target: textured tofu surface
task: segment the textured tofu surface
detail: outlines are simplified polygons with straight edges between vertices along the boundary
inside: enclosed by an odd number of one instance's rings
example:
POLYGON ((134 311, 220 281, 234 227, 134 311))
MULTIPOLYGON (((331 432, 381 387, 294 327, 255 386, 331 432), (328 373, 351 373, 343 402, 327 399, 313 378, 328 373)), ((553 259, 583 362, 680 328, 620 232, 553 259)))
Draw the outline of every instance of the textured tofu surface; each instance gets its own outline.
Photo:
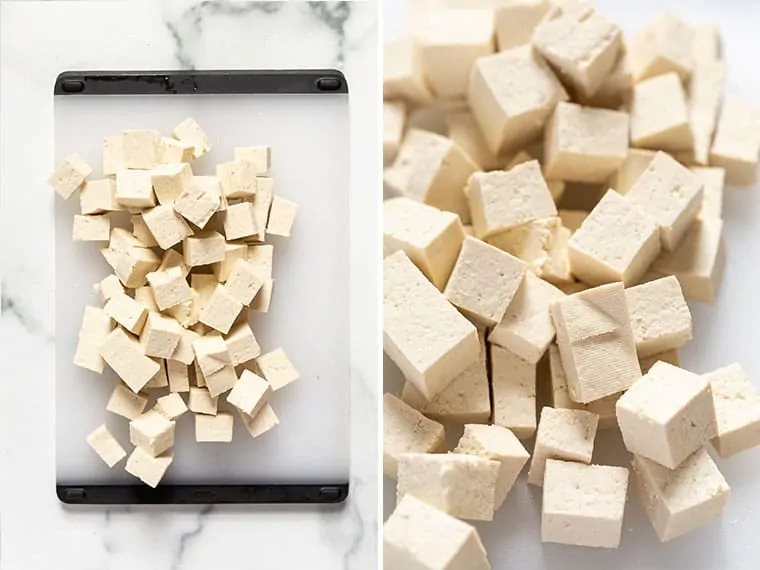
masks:
POLYGON ((700 165, 706 165, 710 163, 710 149, 717 122, 718 114, 723 99, 725 78, 725 64, 721 61, 716 60, 712 61, 700 61, 696 63, 689 85, 689 96, 688 100, 689 118, 694 139, 693 154, 694 162, 700 165))
POLYGON ((491 363, 491 382, 493 405, 493 423, 510 429, 519 439, 526 439, 532 437, 536 429, 536 364, 528 362, 508 350, 492 343, 490 347, 491 363))
POLYGON ((756 181, 757 177, 758 156, 760 155, 760 108, 744 100, 729 96, 724 103, 718 121, 710 153, 710 165, 726 168, 726 180, 729 185, 742 186, 750 186, 756 181))
POLYGON ((760 394, 739 364, 735 363, 706 374, 712 392, 717 424, 717 435, 712 441, 713 446, 721 457, 727 457, 760 445, 760 394))
POLYGON ((626 158, 617 170, 611 177, 609 183, 610 188, 622 195, 626 195, 641 175, 646 170, 657 151, 643 149, 629 148, 626 158))
POLYGON ((87 442, 90 446, 110 468, 127 456, 124 449, 103 424, 90 433, 87 438, 87 442))
POLYGON ((383 94, 385 98, 403 98, 417 104, 430 104, 433 100, 433 96, 424 79, 422 71, 422 65, 418 42, 412 37, 402 37, 384 44, 383 71, 383 94))
POLYGON ((685 93, 679 77, 676 73, 668 73, 640 81, 634 87, 631 108, 631 141, 633 146, 672 152, 692 149, 694 141, 689 119, 685 93))
POLYGON ((635 79, 639 81, 652 77, 672 72, 676 73, 682 81, 688 79, 693 69, 693 59, 692 44, 693 32, 691 26, 671 13, 665 12, 658 15, 630 41, 629 48, 635 79))
POLYGON ((385 394, 383 398, 383 473, 387 476, 396 478, 398 458, 405 453, 430 453, 441 452, 445 450, 444 428, 441 424, 427 418, 392 394, 385 394))

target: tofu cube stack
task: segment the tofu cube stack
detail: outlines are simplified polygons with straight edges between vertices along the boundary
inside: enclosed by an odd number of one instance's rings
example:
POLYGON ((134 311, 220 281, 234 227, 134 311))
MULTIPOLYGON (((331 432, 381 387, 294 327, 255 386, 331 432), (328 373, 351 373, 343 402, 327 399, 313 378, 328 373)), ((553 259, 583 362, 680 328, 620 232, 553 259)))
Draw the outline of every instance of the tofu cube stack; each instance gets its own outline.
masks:
MULTIPOLYGON (((267 243, 267 236, 290 237, 298 210, 296 203, 274 194, 269 146, 236 147, 233 159, 218 165, 213 175, 194 175, 192 161, 212 151, 209 138, 194 118, 186 118, 167 137, 154 130, 129 130, 103 139, 102 178, 89 180, 94 170, 80 155, 67 156, 50 177, 49 184, 64 200, 79 192, 81 214, 73 217, 73 240, 102 242, 100 253, 114 272, 92 287, 101 306, 86 306, 73 364, 102 375, 107 365, 119 377, 105 410, 128 421, 130 443, 134 446, 126 462, 126 471, 153 488, 158 485, 172 462, 176 425, 189 410, 194 417, 196 442, 232 442, 235 411, 253 439, 274 428, 280 422, 269 402, 270 395, 298 379, 300 374, 281 347, 263 354, 249 322, 255 313, 268 313, 274 289, 273 268, 274 243, 267 243)), ((87 443, 110 468, 128 455, 104 422, 87 437, 87 443)))
POLYGON ((619 545, 629 486, 634 488, 660 540, 671 540, 720 517, 731 491, 707 447, 723 458, 760 445, 760 393, 737 363, 701 375, 680 367, 678 350, 694 336, 688 301, 712 303, 717 297, 724 265, 722 206, 724 187, 755 184, 760 147, 760 106, 724 94, 725 70, 716 26, 686 23, 673 14, 658 15, 626 42, 618 26, 586 0, 530 0, 484 3, 454 1, 416 3, 407 22, 409 35, 386 45, 384 64, 383 324, 385 353, 406 379, 401 392, 384 394, 384 474, 396 484, 398 503, 384 527, 384 555, 393 567, 490 569, 478 531, 466 521, 491 521, 528 464, 526 479, 542 493, 542 541, 613 549, 619 545), (597 465, 592 462, 595 441, 617 430, 633 460, 627 465, 597 465), (450 424, 465 426, 460 441, 451 449, 444 436, 450 424), (531 451, 523 442, 535 438, 531 451))

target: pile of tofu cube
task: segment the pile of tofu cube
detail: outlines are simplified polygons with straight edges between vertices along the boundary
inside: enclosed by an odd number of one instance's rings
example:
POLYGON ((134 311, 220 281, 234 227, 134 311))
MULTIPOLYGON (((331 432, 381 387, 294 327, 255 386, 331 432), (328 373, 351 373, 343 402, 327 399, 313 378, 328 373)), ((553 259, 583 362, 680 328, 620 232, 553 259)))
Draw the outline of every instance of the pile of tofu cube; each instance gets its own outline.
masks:
MULTIPOLYGON (((100 253, 114 272, 93 286, 101 306, 86 306, 74 358, 75 365, 102 375, 107 364, 119 378, 105 409, 128 420, 130 441, 134 448, 126 463, 126 471, 155 488, 172 462, 176 423, 188 410, 194 415, 196 442, 231 442, 233 435, 235 409, 251 437, 257 438, 280 423, 268 397, 300 377, 298 372, 281 347, 263 355, 250 324, 250 313, 268 313, 274 285, 272 269, 274 246, 265 242, 268 235, 290 237, 298 205, 273 193, 273 179, 269 177, 271 149, 265 146, 234 148, 234 160, 217 165, 215 175, 194 175, 190 163, 211 150, 209 139, 195 119, 189 118, 178 124, 169 138, 154 130, 129 130, 103 139, 103 178, 90 180, 93 168, 78 154, 66 157, 49 179, 49 184, 65 200, 78 192, 82 212, 73 219, 73 240, 105 242, 100 253)), ((103 423, 86 440, 110 468, 127 456, 123 447, 103 423)))
POLYGON ((678 349, 692 339, 692 320, 687 301, 713 302, 724 265, 721 208, 724 187, 754 184, 760 150, 760 107, 724 94, 724 69, 716 26, 688 24, 672 14, 660 14, 626 43, 617 24, 584 0, 431 0, 409 11, 409 35, 386 45, 384 69, 384 351, 407 380, 400 393, 384 395, 384 474, 396 482, 398 503, 384 526, 385 568, 484 570, 491 567, 476 529, 464 520, 491 521, 527 464, 527 483, 542 490, 542 541, 592 547, 617 548, 630 482, 661 541, 672 540, 720 517, 729 497, 729 486, 706 447, 724 458, 760 444, 760 394, 737 363, 701 376, 679 367, 678 349), (595 440, 618 429, 631 458, 630 467, 591 464, 595 440), (446 443, 444 424, 465 426, 453 451, 446 443))

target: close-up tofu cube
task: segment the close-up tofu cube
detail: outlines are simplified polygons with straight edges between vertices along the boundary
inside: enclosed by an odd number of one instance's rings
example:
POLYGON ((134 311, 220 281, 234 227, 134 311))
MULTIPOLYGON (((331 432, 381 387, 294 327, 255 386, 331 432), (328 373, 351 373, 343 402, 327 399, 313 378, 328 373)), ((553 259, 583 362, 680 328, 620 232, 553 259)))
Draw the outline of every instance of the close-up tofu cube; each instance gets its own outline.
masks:
POLYGON ((124 208, 117 202, 116 195, 116 184, 114 179, 108 178, 96 180, 89 180, 85 182, 80 191, 80 207, 81 213, 85 215, 94 214, 99 214, 114 211, 119 211, 124 208))
POLYGON ((638 82, 634 87, 630 110, 631 123, 630 128, 632 146, 656 150, 675 152, 692 149, 694 141, 689 119, 685 93, 680 79, 676 73, 667 73, 638 82))
POLYGON ((249 202, 240 202, 242 203, 230 205, 224 213, 224 233, 227 240, 235 240, 256 235, 258 231, 255 216, 254 205, 249 202))
POLYGON ((189 301, 193 300, 192 290, 188 284, 181 268, 177 267, 171 267, 165 270, 148 273, 147 278, 154 299, 160 310, 166 310, 189 301))
POLYGON ((497 46, 499 53, 504 51, 531 43, 532 35, 535 28, 541 22, 552 6, 550 0, 511 0, 507 2, 488 3, 488 7, 494 9, 497 46))
POLYGON ((116 200, 123 206, 140 208, 156 206, 156 199, 153 189, 151 172, 147 170, 133 170, 121 169, 116 174, 116 200))
POLYGON ((200 177, 194 176, 188 185, 176 199, 174 203, 174 209, 187 220, 203 230, 215 212, 221 209, 222 201, 221 188, 216 188, 209 184, 204 184, 199 181, 200 177))
POLYGON ((165 453, 157 457, 151 455, 140 447, 136 447, 129 457, 126 466, 126 471, 139 479, 151 487, 156 488, 174 459, 171 452, 165 453))
POLYGON ((157 411, 151 410, 130 421, 130 441, 136 446, 141 448, 153 457, 157 457, 169 449, 174 445, 174 435, 176 422, 170 420, 157 411))
POLYGON ((254 265, 258 274, 265 278, 271 279, 273 274, 273 266, 274 246, 270 244, 261 244, 257 245, 251 245, 247 247, 247 260, 254 265))
POLYGON ((151 179, 155 194, 159 204, 164 205, 172 204, 179 199, 182 194, 189 189, 193 178, 191 167, 185 163, 161 164, 151 171, 151 179))
POLYGON ((190 387, 189 389, 188 406, 189 410, 196 414, 200 414, 217 415, 218 411, 218 398, 211 396, 207 388, 203 387, 190 387))
POLYGON ((180 123, 173 129, 172 134, 178 140, 185 143, 192 144, 194 148, 194 158, 198 158, 211 150, 211 145, 208 137, 201 127, 194 118, 188 117, 180 123))
POLYGON ((618 281, 630 284, 637 283, 661 252, 661 240, 659 226, 646 210, 633 201, 621 196, 613 190, 608 190, 568 242, 570 268, 573 274, 585 282, 594 285, 618 281))
POLYGON ((446 513, 461 519, 489 521, 493 519, 495 507, 496 486, 501 466, 500 462, 473 455, 455 454, 439 454, 405 453, 398 458, 398 471, 397 500, 401 501, 407 494, 411 495, 446 513))
MULTIPOLYGON (((171 359, 166 361, 167 376, 170 392, 189 392, 190 387, 189 380, 189 371, 188 364, 175 359, 171 359)), ((174 357, 176 359, 176 351, 174 357)))
POLYGON ((218 284, 208 299, 200 314, 200 322, 224 334, 228 334, 232 326, 243 309, 243 305, 234 297, 224 285, 218 284))
POLYGON ((192 346, 195 354, 195 358, 203 373, 204 377, 216 372, 226 365, 231 363, 231 358, 226 344, 221 335, 214 333, 201 337, 194 341, 192 346))
MULTIPOLYGON (((142 213, 131 215, 130 220, 132 227, 132 234, 146 247, 156 247, 158 244, 155 238, 148 227, 143 218, 142 213)), ((139 209, 143 212, 151 210, 152 209, 139 209)))
POLYGON ((560 3, 554 6, 535 29, 532 38, 532 45, 552 66, 570 88, 586 97, 591 97, 599 88, 604 78, 614 66, 621 48, 622 36, 620 29, 617 25, 595 10, 592 4, 581 0, 560 3))
POLYGON ((655 220, 660 229, 663 250, 674 251, 689 229, 701 210, 704 186, 701 179, 666 153, 658 152, 627 194, 626 199, 632 200, 655 220))
POLYGON ((476 328, 460 314, 424 276, 403 252, 397 252, 383 261, 384 350, 402 371, 407 380, 412 381, 428 401, 444 389, 457 375, 478 360, 480 347, 476 328))
POLYGON ((142 218, 161 249, 166 250, 181 242, 185 238, 193 234, 191 229, 182 217, 174 209, 172 204, 166 204, 157 206, 147 211, 142 213, 142 218))
POLYGON ((703 199, 701 208, 698 217, 701 218, 718 219, 722 218, 722 211, 726 172, 724 168, 710 167, 691 167, 690 169, 703 184, 703 199))
POLYGON ((624 112, 580 106, 572 103, 559 102, 547 124, 544 142, 544 172, 548 178, 590 183, 605 182, 625 160, 628 151, 629 131, 629 115, 624 112))
POLYGON ((383 162, 384 166, 390 165, 395 159, 403 137, 406 119, 406 104, 402 101, 384 101, 383 106, 383 162))
POLYGON ((729 185, 740 186, 751 186, 757 179, 758 158, 760 154, 760 108, 736 97, 729 96, 724 103, 719 118, 709 157, 710 165, 726 168, 726 181, 729 185))
POLYGON ((459 215, 463 223, 469 223, 470 215, 465 190, 468 178, 479 169, 452 140, 437 134, 412 128, 407 132, 394 162, 384 173, 384 182, 395 193, 459 215))
POLYGON ((104 423, 87 436, 87 443, 101 458, 108 467, 111 468, 122 460, 126 456, 126 452, 119 443, 108 430, 104 423))
POLYGON ((557 409, 545 406, 541 411, 535 443, 528 473, 528 483, 538 486, 543 486, 547 460, 555 459, 589 464, 591 461, 599 418, 596 414, 583 410, 557 409))
POLYGON ((628 46, 635 79, 638 83, 648 78, 674 72, 684 81, 690 77, 694 65, 692 49, 692 42, 693 32, 691 26, 669 12, 660 13, 644 28, 631 39, 628 46))
POLYGON ((177 321, 171 318, 155 312, 150 312, 140 334, 140 342, 146 355, 166 359, 171 358, 181 338, 181 328, 177 321))
POLYGON ((760 394, 739 364, 733 364, 705 374, 710 383, 717 421, 717 435, 712 441, 713 446, 720 456, 724 458, 760 445, 760 394))
POLYGON ((183 142, 171 137, 162 136, 159 141, 158 146, 158 154, 157 156, 159 165, 169 164, 188 163, 194 159, 194 145, 183 142))
POLYGON ((229 412, 219 412, 216 416, 201 414, 195 414, 195 436, 196 442, 223 443, 228 443, 232 441, 234 424, 234 416, 229 412))
POLYGON ((447 129, 446 134, 479 168, 486 171, 497 170, 504 168, 507 158, 507 154, 496 155, 490 150, 478 124, 469 109, 465 110, 447 111, 445 115, 445 121, 447 129))
POLYGON ((492 153, 498 154, 502 151, 511 151, 540 137, 547 119, 557 103, 568 99, 567 93, 548 65, 530 46, 526 45, 478 59, 473 67, 468 88, 468 103, 492 153), (532 96, 526 97, 527 92, 532 96))
POLYGON ((271 235, 286 237, 290 237, 298 210, 298 204, 292 201, 279 196, 274 196, 271 204, 266 232, 271 235))
POLYGON ((272 278, 264 281, 261 288, 255 297, 250 307, 251 312, 265 313, 269 312, 271 304, 275 281, 272 278))
POLYGON ((133 392, 137 393, 158 373, 160 368, 159 364, 144 354, 138 341, 118 326, 104 340, 99 348, 101 356, 105 361, 133 392))
POLYGON ((496 486, 495 511, 501 507, 505 499, 530 456, 524 446, 509 429, 495 425, 487 425, 469 424, 464 426, 464 432, 453 452, 481 457, 501 463, 496 486))
POLYGON ((511 255, 472 237, 467 237, 464 241, 457 260, 444 291, 444 296, 467 317, 473 322, 482 326, 493 326, 500 323, 523 278, 528 267, 524 262, 511 255))
POLYGON ((104 176, 114 176, 119 170, 127 168, 124 155, 123 134, 111 135, 104 137, 102 148, 102 167, 104 176))
POLYGON ((185 262, 188 266, 193 267, 208 265, 220 262, 224 260, 226 252, 225 246, 226 242, 225 237, 215 231, 204 231, 188 237, 183 240, 183 250, 185 262))
POLYGON ((244 322, 233 326, 229 334, 225 337, 224 341, 230 355, 230 361, 233 366, 238 366, 259 357, 261 353, 261 349, 248 322, 244 322))
POLYGON ((255 439, 279 425, 279 419, 269 403, 265 403, 261 410, 253 417, 247 415, 239 411, 239 415, 246 429, 251 437, 255 439))
POLYGON ((257 183, 257 191, 254 197, 253 202, 256 223, 258 230, 258 237, 254 236, 248 238, 248 240, 252 240, 256 239, 262 243, 265 239, 270 210, 273 199, 273 178, 259 177, 257 183))
POLYGON ((491 10, 436 10, 429 14, 416 36, 418 42, 423 74, 428 85, 437 97, 444 99, 460 98, 466 96, 471 67, 478 58, 492 54, 494 50, 494 16, 491 10))
POLYGON ((125 294, 117 294, 108 300, 104 308, 105 313, 128 331, 134 334, 139 334, 144 326, 148 313, 143 306, 132 298, 125 294))
POLYGON ((235 385, 227 396, 227 401, 242 412, 250 416, 255 416, 261 409, 267 401, 272 391, 270 384, 264 379, 248 370, 244 370, 235 385))
POLYGON ((66 157, 58 166, 48 179, 48 183, 63 199, 67 200, 71 195, 85 184, 86 179, 92 172, 92 167, 81 156, 73 154, 66 157))
POLYGON ((213 272, 218 282, 222 283, 226 282, 236 262, 240 259, 247 259, 249 246, 243 243, 225 243, 225 256, 223 260, 212 265, 213 272))
POLYGON ((140 393, 135 393, 120 382, 115 387, 107 403, 106 410, 110 412, 131 420, 136 418, 143 414, 148 403, 148 397, 140 393))
POLYGON ((232 364, 226 364, 215 372, 208 374, 204 374, 204 380, 211 396, 216 397, 232 389, 238 381, 238 377, 232 364))
POLYGON ((300 374, 285 352, 282 348, 278 348, 257 357, 255 363, 258 372, 271 386, 274 391, 280 390, 300 378, 300 374))
POLYGON ((257 272, 255 266, 245 259, 239 259, 235 263, 226 281, 225 286, 231 296, 233 297, 244 306, 249 306, 263 285, 264 281, 257 272))
POLYGON ((256 175, 264 175, 268 173, 271 167, 271 147, 262 145, 256 146, 234 147, 234 160, 246 161, 256 175))
POLYGON ((703 165, 710 164, 710 149, 718 118, 718 111, 723 100, 725 77, 725 64, 721 61, 709 61, 696 64, 689 84, 689 94, 688 103, 691 128, 694 139, 693 152, 693 159, 696 164, 703 165))
POLYGON ((550 309, 557 334, 557 342, 566 376, 570 396, 575 402, 586 403, 626 390, 640 379, 641 375, 623 283, 612 283, 577 293, 555 302, 550 309))
POLYGON ((536 364, 528 362, 508 350, 492 343, 489 347, 491 368, 491 384, 493 407, 493 423, 509 429, 520 439, 527 439, 532 437, 536 430, 536 364))
POLYGON ((634 82, 630 54, 621 46, 617 58, 612 68, 604 77, 596 92, 590 97, 585 97, 581 94, 577 94, 579 102, 585 105, 610 109, 623 109, 629 102, 634 82))
POLYGON ((180 416, 188 411, 188 408, 183 399, 177 392, 158 398, 154 409, 168 419, 173 420, 180 416))
POLYGON ((730 496, 730 487, 714 462, 706 450, 700 449, 687 458, 676 469, 669 469, 643 457, 634 455, 632 464, 633 470, 633 482, 637 490, 639 499, 659 538, 663 542, 679 537, 720 518, 730 496))
POLYGON ((518 165, 507 171, 496 171, 485 173, 475 173, 470 179, 466 191, 476 237, 483 239, 537 219, 556 216, 558 211, 537 159, 518 165))
POLYGON ((603 548, 617 548, 620 542, 628 485, 629 473, 627 468, 602 465, 592 465, 549 459, 546 466, 541 519, 541 541, 546 542, 603 548))
POLYGON ((566 297, 563 292, 528 271, 508 308, 502 321, 492 329, 488 337, 488 342, 504 347, 527 362, 534 363, 539 361, 556 335, 550 312, 551 304, 566 297))
POLYGON ((690 311, 677 278, 669 276, 626 289, 626 298, 638 357, 642 358, 679 348, 692 339, 692 320, 690 311))
POLYGON ((413 104, 429 104, 433 102, 433 95, 427 85, 423 75, 420 48, 417 40, 412 37, 402 37, 386 43, 383 52, 383 98, 388 99, 401 99, 413 104))
POLYGON ((124 163, 125 168, 130 169, 150 170, 158 164, 158 151, 160 136, 158 131, 146 129, 132 129, 123 131, 121 140, 124 163))
POLYGON ((617 170, 611 177, 608 183, 608 187, 625 196, 630 190, 649 165, 657 152, 644 149, 629 148, 626 158, 617 170))
POLYGON ((223 195, 229 199, 241 198, 246 199, 254 196, 257 188, 257 175, 260 169, 255 163, 244 160, 235 160, 217 165, 216 170, 216 175, 220 182, 223 195))
POLYGON ((652 460, 670 469, 675 469, 686 458, 718 434, 715 409, 709 379, 661 361, 654 364, 651 369, 626 392, 617 402, 617 418, 626 448, 632 453, 652 460))
POLYGON ((92 287, 95 292, 104 303, 108 301, 112 297, 117 294, 123 294, 126 292, 124 287, 116 275, 113 274, 108 276, 92 287))
POLYGON ((102 375, 105 363, 100 353, 100 346, 113 329, 113 322, 108 314, 102 309, 86 305, 84 312, 73 361, 75 365, 102 375))

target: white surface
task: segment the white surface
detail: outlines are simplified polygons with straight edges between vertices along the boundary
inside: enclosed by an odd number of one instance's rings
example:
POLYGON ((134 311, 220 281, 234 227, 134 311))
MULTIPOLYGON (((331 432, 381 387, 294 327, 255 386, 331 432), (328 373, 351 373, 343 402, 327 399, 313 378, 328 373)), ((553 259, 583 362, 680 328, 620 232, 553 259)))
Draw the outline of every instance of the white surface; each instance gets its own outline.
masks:
MULTIPOLYGON (((270 145, 275 194, 295 201, 300 207, 291 238, 270 237, 267 241, 274 244, 274 291, 269 313, 252 313, 251 325, 264 353, 282 346, 301 374, 300 380, 274 394, 270 401, 281 422, 277 428, 254 441, 236 415, 234 441, 228 445, 195 443, 193 416, 188 414, 177 420, 173 463, 167 472, 165 483, 347 483, 349 472, 349 398, 348 310, 349 274, 345 260, 348 254, 348 95, 168 96, 55 96, 56 161, 77 152, 95 168, 91 179, 102 177, 102 139, 128 128, 156 128, 166 135, 185 117, 193 116, 209 135, 212 151, 192 164, 195 175, 215 175, 215 165, 232 159, 234 146, 270 145)), ((110 470, 86 445, 85 436, 105 420, 115 437, 129 449, 129 422, 104 410, 117 377, 109 368, 103 377, 75 366, 72 361, 85 304, 100 306, 91 286, 111 273, 99 250, 103 245, 70 241, 74 213, 78 213, 78 194, 68 201, 56 200, 56 236, 51 245, 56 251, 56 453, 57 482, 67 484, 136 482, 121 466, 110 470)), ((220 398, 220 410, 232 410, 224 396, 220 398)))
MULTIPOLYGON (((661 545, 634 495, 628 498, 620 550, 609 551, 540 543, 540 491, 526 484, 524 472, 493 522, 477 524, 494 570, 513 568, 536 570, 560 569, 671 570, 675 568, 694 570, 748 570, 758 567, 760 552, 760 448, 717 462, 733 491, 722 520, 669 543, 661 545)), ((724 208, 727 265, 718 301, 714 306, 691 304, 696 338, 681 351, 683 367, 696 372, 705 372, 739 360, 755 384, 760 387, 760 361, 758 357, 756 317, 760 308, 756 292, 760 289, 760 274, 757 270, 757 245, 760 241, 760 185, 752 189, 726 189, 724 208)), ((752 0, 736 0, 718 3, 707 0, 699 0, 687 3, 679 0, 596 0, 595 4, 621 25, 627 36, 634 33, 658 12, 669 10, 692 22, 715 20, 722 29, 728 76, 727 92, 742 96, 760 106, 760 77, 756 70, 760 43, 757 25, 760 20, 760 4, 752 0)), ((600 431, 593 459, 594 463, 628 465, 619 437, 609 439, 600 431)), ((402 0, 385 0, 385 38, 399 34, 403 29, 402 0)), ((385 391, 399 389, 399 378, 386 357, 385 391)), ((393 482, 385 479, 384 508, 386 518, 395 503, 393 482)))
POLYGON ((377 178, 379 169, 377 18, 373 3, 330 4, 298 2, 250 3, 191 0, 138 0, 127 2, 0 2, 0 239, 0 271, 4 309, 0 325, 0 525, 0 569, 5 570, 203 570, 220 567, 274 570, 365 570, 375 567, 377 552, 377 420, 378 320, 376 311, 379 247, 377 178), (351 336, 351 495, 343 507, 245 506, 68 509, 59 504, 53 491, 55 475, 54 382, 54 253, 49 246, 54 229, 53 193, 44 183, 54 158, 52 82, 62 69, 152 69, 190 66, 205 68, 341 67, 350 81, 351 177, 350 267, 352 329, 359 332, 351 336))

